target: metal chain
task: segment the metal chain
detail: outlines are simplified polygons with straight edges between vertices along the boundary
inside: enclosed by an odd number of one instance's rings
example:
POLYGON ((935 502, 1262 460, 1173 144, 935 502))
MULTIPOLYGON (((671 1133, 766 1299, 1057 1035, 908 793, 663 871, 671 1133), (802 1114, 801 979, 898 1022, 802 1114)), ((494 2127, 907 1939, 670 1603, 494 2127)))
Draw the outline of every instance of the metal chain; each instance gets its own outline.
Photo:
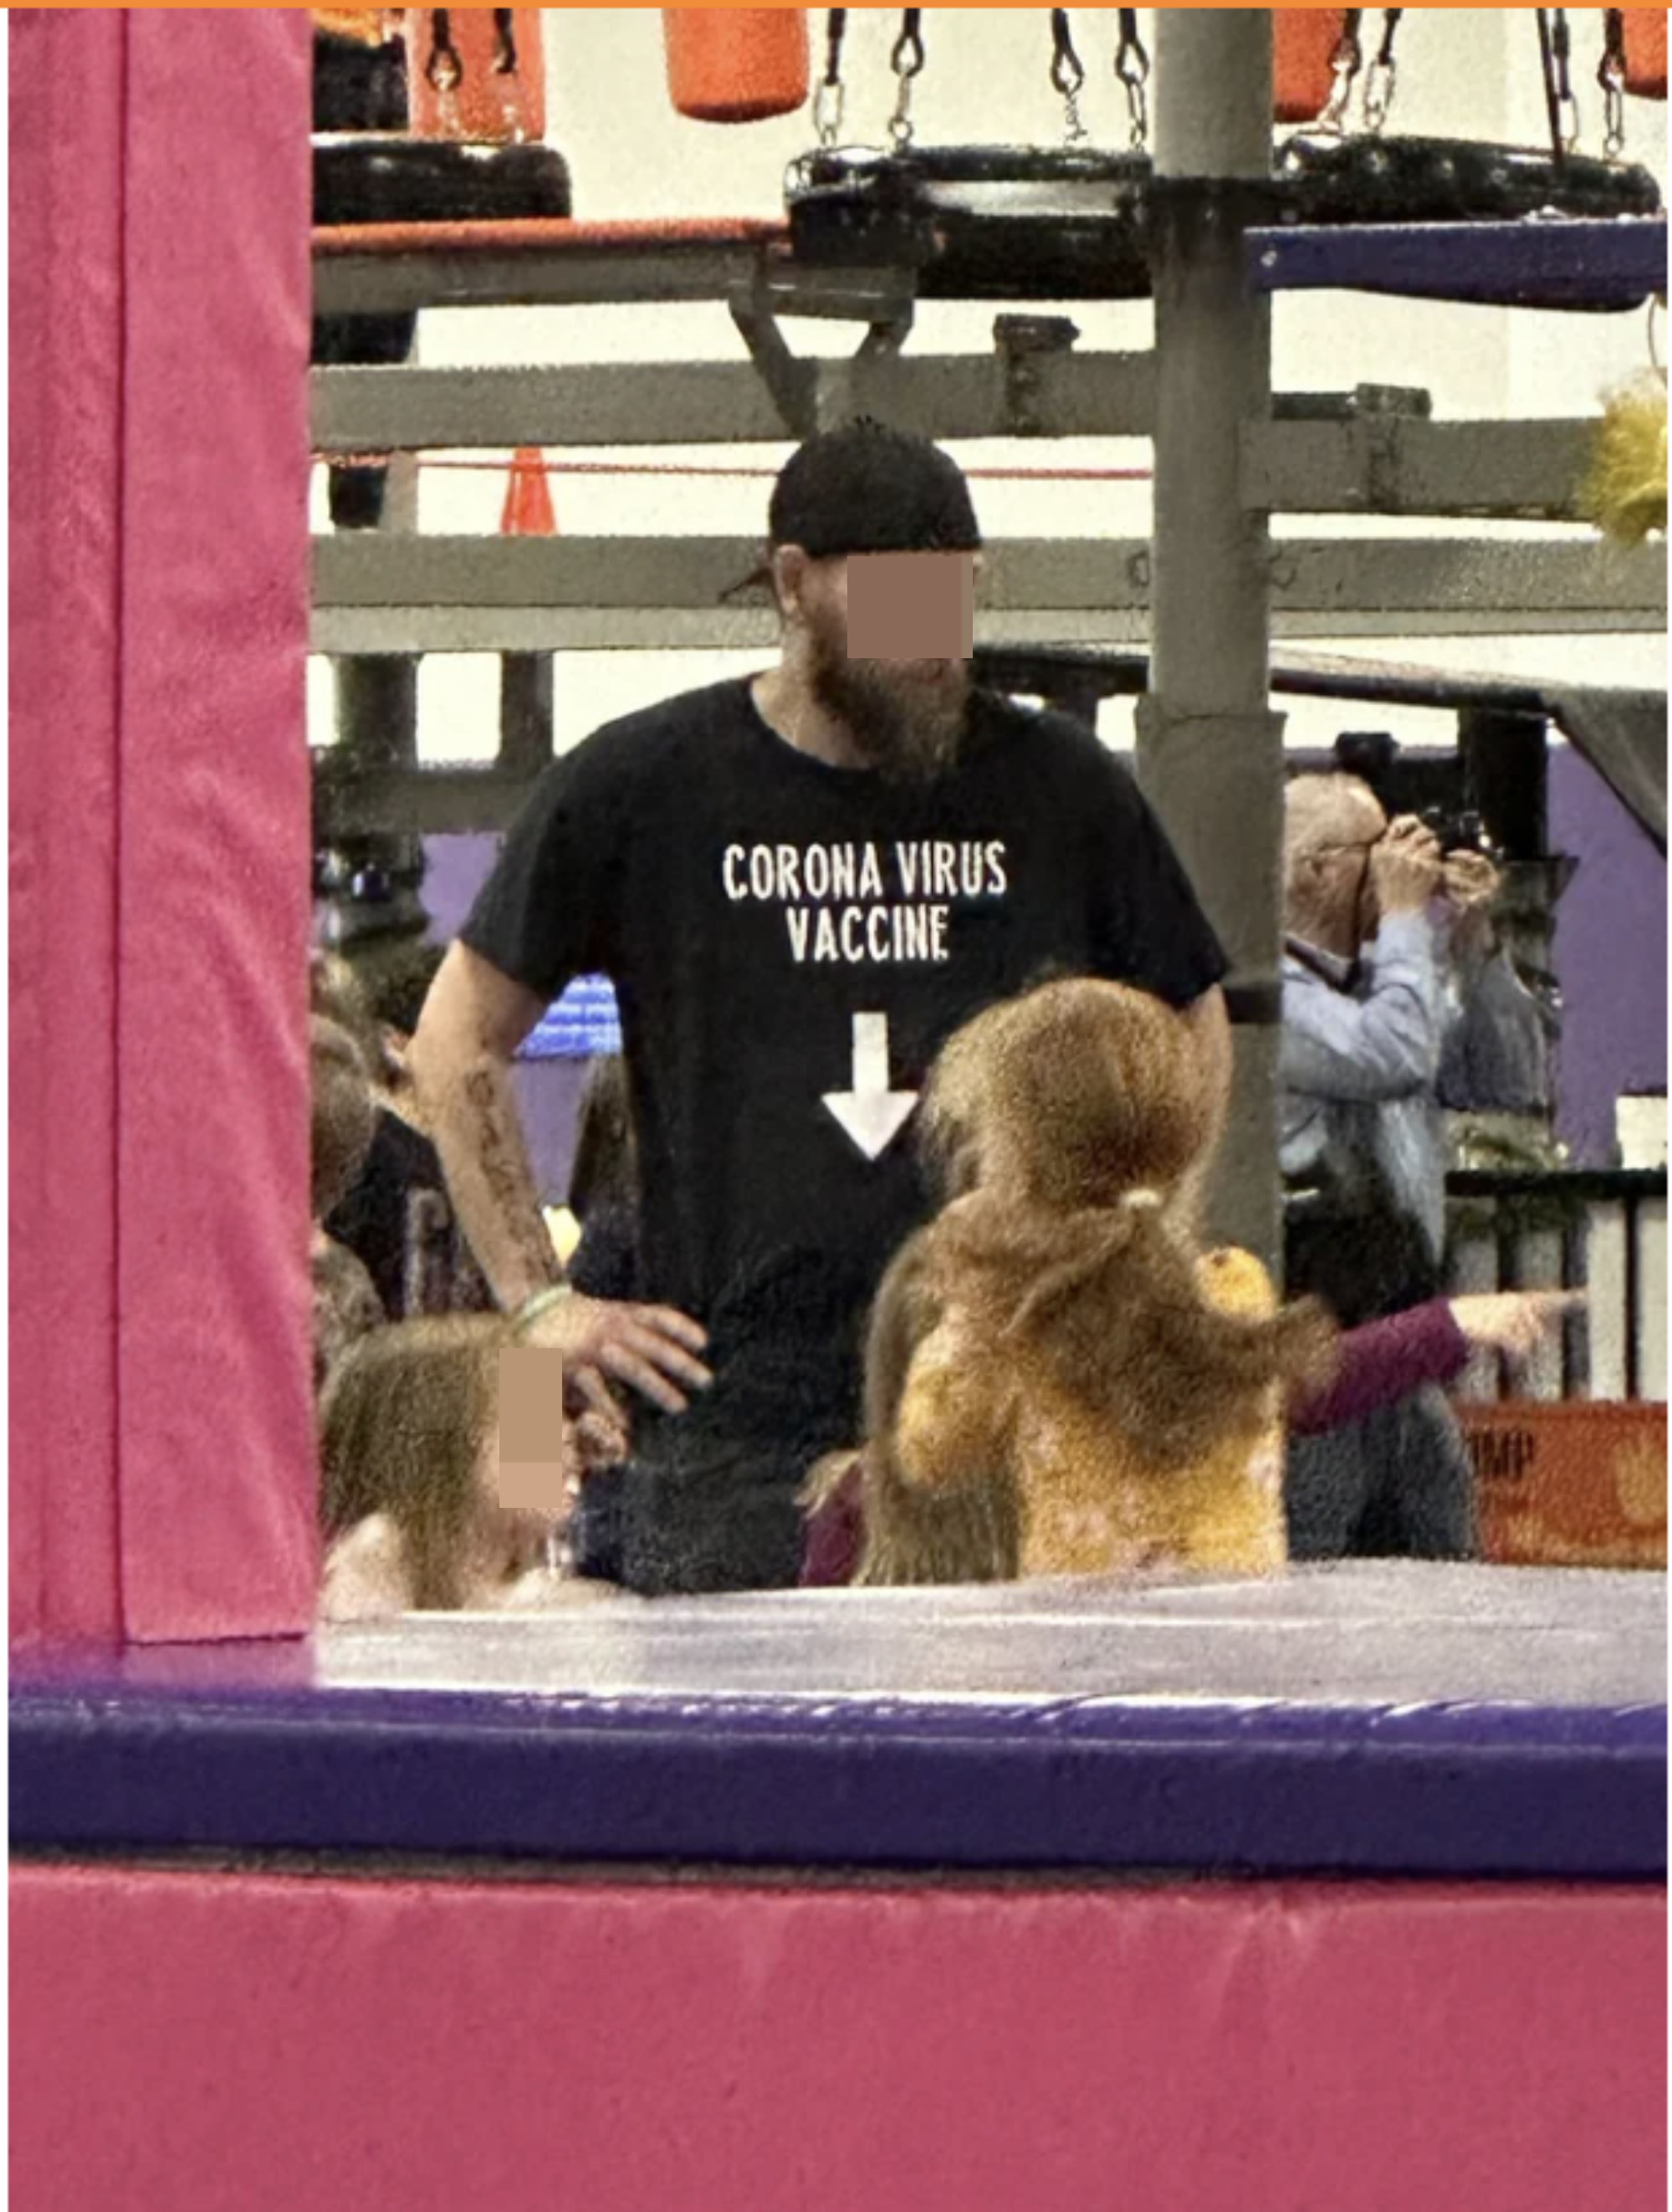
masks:
POLYGON ((463 66, 452 39, 449 9, 438 9, 431 11, 431 51, 424 70, 429 84, 440 94, 445 94, 455 90, 463 80, 463 66))
POLYGON ((1560 167, 1578 140, 1579 118, 1572 88, 1570 68, 1571 46, 1566 10, 1539 9, 1535 11, 1538 33, 1553 159, 1560 167))
POLYGON ((844 88, 841 74, 841 61, 848 12, 847 9, 832 9, 827 12, 825 72, 815 93, 814 121, 820 144, 830 149, 838 143, 842 128, 844 103, 844 88))
POLYGON ((1126 90, 1130 119, 1130 144, 1134 150, 1143 150, 1148 141, 1148 116, 1146 88, 1150 72, 1150 59, 1140 36, 1136 9, 1122 8, 1119 11, 1119 42, 1114 64, 1115 74, 1126 90))
POLYGON ((1088 134, 1079 112, 1078 96, 1085 85, 1085 73, 1073 45, 1067 10, 1054 7, 1050 11, 1054 52, 1050 72, 1051 84, 1063 100, 1065 106, 1065 137, 1070 145, 1084 140, 1088 134))
POLYGON ((1624 13, 1620 9, 1604 9, 1604 52, 1597 71, 1597 81, 1603 93, 1605 123, 1604 150, 1608 160, 1619 159, 1626 145, 1626 63, 1624 13))
POLYGON ((903 11, 903 29, 891 52, 891 65, 897 77, 898 88, 895 111, 888 126, 891 140, 897 151, 903 152, 910 144, 915 132, 910 118, 911 83, 925 65, 925 54, 920 31, 921 9, 908 9, 903 11))
POLYGON ((1564 144, 1572 150, 1579 141, 1579 103, 1572 95, 1572 36, 1568 29, 1568 11, 1563 7, 1549 9, 1553 21, 1550 27, 1550 53, 1554 53, 1557 68, 1557 98, 1561 103, 1561 116, 1564 119, 1564 144))
POLYGON ((1334 85, 1328 100, 1312 129, 1337 136, 1343 132, 1353 90, 1364 64, 1359 36, 1363 9, 1347 9, 1341 33, 1329 61, 1334 85))
POLYGON ((1577 144, 1580 135, 1580 114, 1572 89, 1571 70, 1571 36, 1567 11, 1564 9, 1552 9, 1551 48, 1555 68, 1556 94, 1561 118, 1562 141, 1565 149, 1572 151, 1577 144))
POLYGON ((1366 74, 1363 94, 1363 111, 1367 128, 1372 135, 1379 135, 1385 125, 1396 90, 1396 69, 1394 49, 1404 9, 1384 9, 1382 44, 1366 74))
POLYGON ((520 68, 514 14, 511 9, 493 9, 494 52, 490 66, 490 82, 507 134, 513 143, 525 143, 530 134, 526 86, 520 68))

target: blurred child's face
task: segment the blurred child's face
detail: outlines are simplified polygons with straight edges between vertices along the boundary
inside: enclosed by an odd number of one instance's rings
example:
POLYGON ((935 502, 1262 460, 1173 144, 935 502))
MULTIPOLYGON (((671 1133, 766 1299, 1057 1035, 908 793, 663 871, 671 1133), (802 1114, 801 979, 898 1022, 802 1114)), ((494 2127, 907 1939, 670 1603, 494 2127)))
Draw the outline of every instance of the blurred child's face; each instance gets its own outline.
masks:
MULTIPOLYGON (((466 1607, 477 1602, 470 1590, 486 1593, 541 1565, 554 1528, 560 1528, 567 1514, 520 1505, 502 1504, 500 1439, 496 1423, 487 1437, 478 1461, 472 1516, 465 1539, 466 1607)), ((565 1425, 564 1449, 566 1461, 573 1459, 573 1446, 565 1425)), ((570 1488, 578 1476, 578 1466, 570 1467, 570 1488)))

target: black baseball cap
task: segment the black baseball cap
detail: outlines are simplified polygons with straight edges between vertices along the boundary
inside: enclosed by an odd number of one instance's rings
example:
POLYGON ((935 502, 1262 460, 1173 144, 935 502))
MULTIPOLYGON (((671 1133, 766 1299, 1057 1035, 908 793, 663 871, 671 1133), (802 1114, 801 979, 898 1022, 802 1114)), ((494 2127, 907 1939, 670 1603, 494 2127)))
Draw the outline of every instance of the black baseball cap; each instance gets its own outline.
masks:
POLYGON ((966 479, 956 463, 929 440, 863 418, 811 438, 791 457, 776 480, 768 511, 770 545, 798 544, 816 560, 857 553, 979 550, 982 542, 966 479))

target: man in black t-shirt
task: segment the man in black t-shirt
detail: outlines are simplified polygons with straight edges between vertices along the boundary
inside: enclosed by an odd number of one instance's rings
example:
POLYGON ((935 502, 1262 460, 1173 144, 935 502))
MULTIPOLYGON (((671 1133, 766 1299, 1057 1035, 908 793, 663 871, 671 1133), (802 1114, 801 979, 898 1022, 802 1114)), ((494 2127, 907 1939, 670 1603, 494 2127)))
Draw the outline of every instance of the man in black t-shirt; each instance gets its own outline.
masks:
POLYGON ((641 1183, 641 1274, 654 1306, 543 1301, 531 1326, 581 1371, 641 1393, 632 1462, 618 1485, 620 1553, 597 1565, 644 1591, 791 1584, 800 1551, 795 1491, 812 1459, 857 1437, 860 1333, 866 1305, 890 1258, 930 1205, 908 1128, 917 1095, 939 1048, 964 1020, 1052 971, 1130 981, 1185 1011, 1200 1047, 1203 1083, 1222 1107, 1230 1070, 1220 949, 1164 836, 1121 763, 1081 725, 976 690, 968 676, 971 593, 981 540, 963 474, 927 441, 862 423, 809 441, 784 468, 771 499, 769 575, 785 629, 778 667, 686 695, 607 726, 546 771, 435 982, 410 1055, 460 1218, 503 1307, 534 1303, 559 1273, 542 1230, 508 1079, 511 1055, 545 1006, 577 972, 610 975, 621 1009, 641 1183))

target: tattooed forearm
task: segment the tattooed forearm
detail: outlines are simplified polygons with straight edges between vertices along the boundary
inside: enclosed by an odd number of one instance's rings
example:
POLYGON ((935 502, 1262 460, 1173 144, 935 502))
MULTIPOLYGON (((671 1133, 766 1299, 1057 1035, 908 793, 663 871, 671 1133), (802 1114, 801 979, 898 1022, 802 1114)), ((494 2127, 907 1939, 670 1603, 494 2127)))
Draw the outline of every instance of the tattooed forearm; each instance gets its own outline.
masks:
POLYGON ((444 1160, 464 1226, 502 1305, 518 1305, 534 1291, 561 1280, 561 1269, 542 1219, 526 1150, 510 1092, 508 1072, 496 1063, 483 1061, 466 1070, 460 1086, 461 1117, 444 1160), (471 1191, 471 1168, 479 1188, 471 1191))

